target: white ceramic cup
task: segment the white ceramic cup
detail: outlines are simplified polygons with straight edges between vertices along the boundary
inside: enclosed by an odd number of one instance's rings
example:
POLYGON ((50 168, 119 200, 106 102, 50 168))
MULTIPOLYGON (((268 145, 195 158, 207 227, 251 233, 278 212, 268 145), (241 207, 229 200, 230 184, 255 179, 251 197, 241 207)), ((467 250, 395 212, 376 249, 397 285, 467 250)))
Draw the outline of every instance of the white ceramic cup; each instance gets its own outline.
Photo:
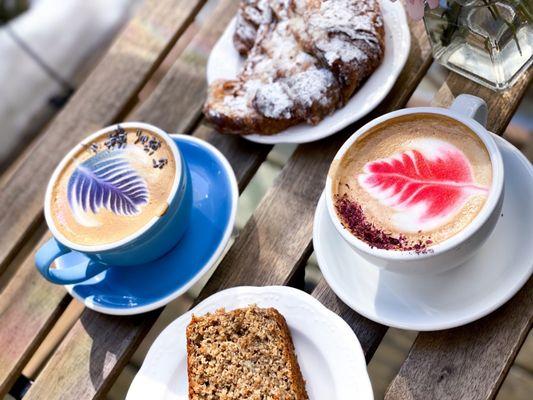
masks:
POLYGON ((386 114, 369 122, 353 134, 344 144, 337 153, 332 164, 336 165, 355 141, 371 128, 387 120, 409 114, 438 114, 453 118, 471 129, 481 140, 487 148, 492 166, 492 182, 486 202, 479 213, 466 228, 455 235, 439 243, 429 247, 430 251, 424 252, 389 250, 374 248, 367 243, 359 239, 343 226, 335 209, 332 189, 331 168, 326 181, 326 202, 329 215, 335 227, 343 239, 361 256, 374 265, 393 272, 409 274, 432 274, 442 272, 461 265, 476 253, 492 232, 500 216, 504 194, 504 168, 501 154, 490 132, 484 127, 487 119, 487 107, 484 101, 477 97, 469 95, 459 95, 449 109, 433 107, 424 107, 403 109, 386 114))

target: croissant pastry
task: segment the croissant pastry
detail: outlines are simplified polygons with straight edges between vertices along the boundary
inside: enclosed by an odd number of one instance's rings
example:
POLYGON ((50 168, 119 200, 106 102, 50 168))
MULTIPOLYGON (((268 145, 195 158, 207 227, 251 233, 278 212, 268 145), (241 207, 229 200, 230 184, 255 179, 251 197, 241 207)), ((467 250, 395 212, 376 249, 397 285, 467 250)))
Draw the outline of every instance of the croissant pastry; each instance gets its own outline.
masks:
POLYGON ((342 107, 366 78, 379 66, 384 54, 384 29, 378 0, 242 0, 237 16, 234 44, 239 53, 246 57, 243 67, 236 79, 215 81, 209 86, 204 111, 207 120, 223 133, 244 134, 256 133, 268 135, 277 133, 302 122, 316 124, 336 109, 342 107))

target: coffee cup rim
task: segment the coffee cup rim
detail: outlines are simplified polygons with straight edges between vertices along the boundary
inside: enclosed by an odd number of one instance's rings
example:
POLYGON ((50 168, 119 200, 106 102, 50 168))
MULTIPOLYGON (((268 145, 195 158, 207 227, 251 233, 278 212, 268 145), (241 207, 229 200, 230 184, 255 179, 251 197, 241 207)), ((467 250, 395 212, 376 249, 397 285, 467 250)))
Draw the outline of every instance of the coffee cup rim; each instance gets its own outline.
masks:
POLYGON ((117 249, 129 243, 149 231, 162 216, 157 215, 153 217, 139 230, 117 241, 100 245, 84 245, 73 242, 64 236, 58 229, 55 224, 51 214, 51 204, 53 188, 54 184, 65 167, 74 155, 85 148, 87 144, 102 135, 117 129, 119 126, 125 129, 137 128, 155 133, 165 141, 169 147, 175 159, 176 170, 172 186, 166 201, 168 206, 176 196, 183 177, 183 159, 177 146, 167 132, 153 125, 142 122, 125 122, 107 126, 91 134, 78 143, 63 157, 54 170, 48 183, 45 195, 44 210, 45 219, 50 230, 55 239, 65 246, 73 250, 91 254, 117 249))
POLYGON ((480 228, 491 216, 497 205, 503 190, 504 170, 502 157, 495 141, 485 127, 478 122, 471 118, 463 116, 447 108, 433 107, 414 107, 395 111, 383 115, 367 123, 350 136, 337 152, 330 167, 326 181, 326 208, 333 224, 344 240, 357 249, 376 257, 392 261, 400 261, 419 260, 425 258, 430 258, 450 250, 460 245, 477 232, 480 228), (350 232, 341 222, 334 205, 332 187, 332 175, 334 166, 344 155, 356 140, 373 127, 391 119, 412 114, 433 114, 442 115, 454 119, 469 128, 483 143, 489 154, 492 170, 492 181, 486 201, 479 213, 463 230, 443 241, 428 247, 428 251, 421 252, 380 249, 373 247, 350 232))

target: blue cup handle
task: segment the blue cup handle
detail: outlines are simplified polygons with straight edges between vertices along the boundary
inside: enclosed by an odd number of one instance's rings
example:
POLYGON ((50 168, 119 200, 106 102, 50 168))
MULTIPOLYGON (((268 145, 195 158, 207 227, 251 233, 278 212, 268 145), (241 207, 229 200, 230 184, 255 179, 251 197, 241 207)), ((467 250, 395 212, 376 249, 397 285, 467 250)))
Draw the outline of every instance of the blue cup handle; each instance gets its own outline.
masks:
POLYGON ((82 261, 75 265, 64 268, 51 268, 52 264, 63 256, 71 252, 70 249, 62 245, 55 239, 51 237, 44 245, 40 247, 36 254, 35 259, 36 266, 40 273, 50 282, 63 285, 68 284, 73 284, 84 281, 96 275, 109 268, 110 266, 84 256, 82 261))

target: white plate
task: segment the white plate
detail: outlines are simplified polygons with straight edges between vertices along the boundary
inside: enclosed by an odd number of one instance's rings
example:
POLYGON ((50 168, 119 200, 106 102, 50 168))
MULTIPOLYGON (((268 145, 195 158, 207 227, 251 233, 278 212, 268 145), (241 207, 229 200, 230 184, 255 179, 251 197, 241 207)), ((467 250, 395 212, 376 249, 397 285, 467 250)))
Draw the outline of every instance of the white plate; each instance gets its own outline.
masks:
POLYGON ((127 400, 143 400, 147 399, 168 400, 188 400, 188 388, 186 358, 186 327, 190 321, 192 313, 199 315, 214 311, 222 307, 230 310, 255 304, 261 307, 274 307, 285 317, 293 338, 299 364, 303 374, 310 400, 334 399, 338 400, 359 399, 364 400, 373 399, 372 389, 366 369, 365 359, 356 336, 346 323, 338 316, 327 309, 323 305, 306 293, 289 287, 273 286, 269 287, 236 287, 216 293, 176 320, 162 332, 151 347, 141 368, 129 389, 127 400))
POLYGON ((418 276, 397 274, 381 270, 361 258, 343 240, 336 230, 328 215, 323 194, 316 209, 313 237, 313 243, 320 269, 331 288, 346 304, 363 316, 382 324, 399 328, 420 331, 440 330, 460 326, 485 316, 505 303, 527 282, 533 271, 533 166, 517 149, 500 137, 494 136, 503 157, 505 172, 505 196, 501 218, 491 236, 477 254, 465 264, 448 272, 432 276, 418 276))
MULTIPOLYGON (((410 47, 410 34, 404 9, 400 1, 395 2, 385 0, 380 2, 385 28, 385 51, 383 62, 353 96, 345 106, 326 118, 317 125, 300 124, 274 135, 260 135, 256 134, 242 136, 252 141, 265 144, 290 143, 304 143, 318 140, 331 135, 361 118, 371 111, 384 99, 391 89, 406 62, 410 47)), ((207 80, 209 84, 216 79, 234 79, 241 69, 244 60, 235 49, 233 43, 233 35, 235 27, 235 17, 230 23, 212 50, 207 63, 207 80)))

